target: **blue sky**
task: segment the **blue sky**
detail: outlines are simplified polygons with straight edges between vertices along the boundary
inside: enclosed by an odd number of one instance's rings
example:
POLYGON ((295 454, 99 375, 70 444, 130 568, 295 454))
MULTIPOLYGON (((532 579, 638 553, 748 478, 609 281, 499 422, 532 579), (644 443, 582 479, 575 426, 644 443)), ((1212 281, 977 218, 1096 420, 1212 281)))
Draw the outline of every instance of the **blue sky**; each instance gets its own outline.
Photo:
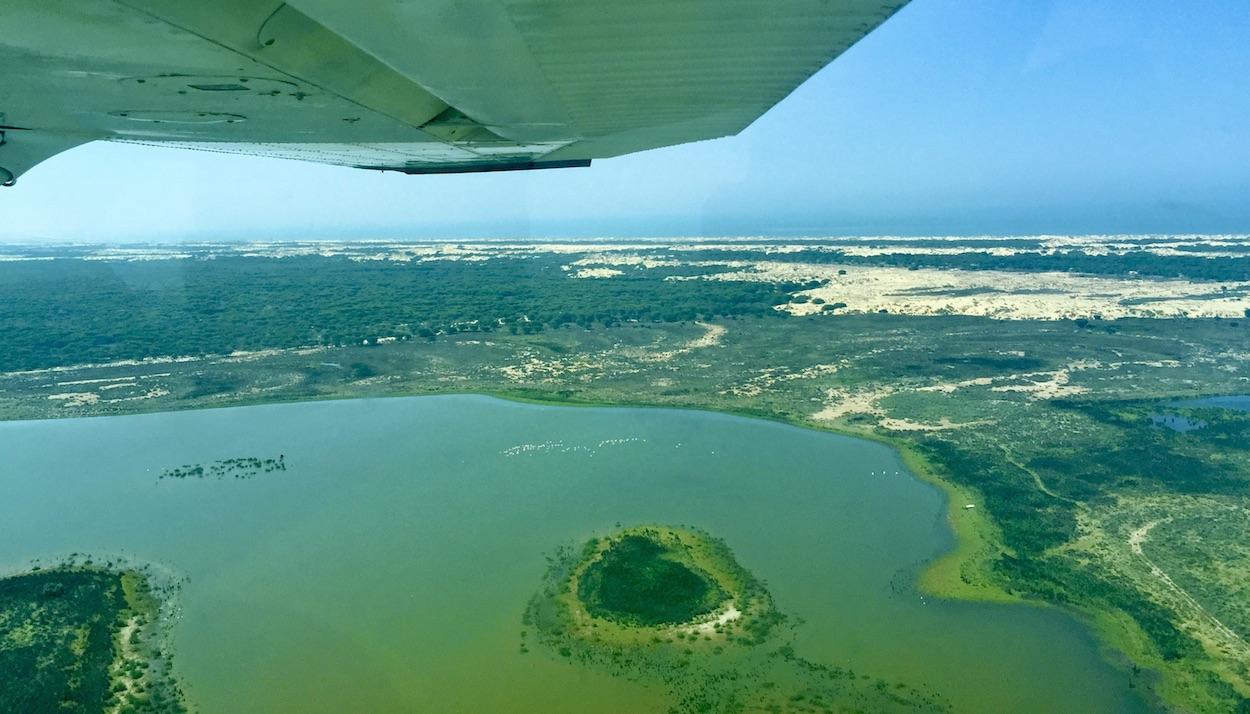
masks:
POLYGON ((596 162, 592 168, 504 174, 411 177, 280 161, 108 144, 82 146, 33 169, 12 189, 0 190, 0 240, 165 240, 231 238, 394 238, 940 234, 1154 232, 1250 232, 1250 2, 1123 0, 916 0, 738 136, 596 162))

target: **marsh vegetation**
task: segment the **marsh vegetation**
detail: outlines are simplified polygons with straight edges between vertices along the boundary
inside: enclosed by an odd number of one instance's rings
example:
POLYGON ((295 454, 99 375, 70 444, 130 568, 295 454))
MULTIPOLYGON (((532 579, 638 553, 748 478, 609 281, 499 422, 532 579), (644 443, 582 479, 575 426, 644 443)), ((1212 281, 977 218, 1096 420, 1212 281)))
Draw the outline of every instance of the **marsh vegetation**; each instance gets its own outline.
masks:
POLYGON ((155 592, 144 572, 133 569, 116 570, 96 565, 63 564, 0 578, 0 702, 5 710, 27 714, 102 714, 109 712, 174 714, 187 711, 184 697, 173 673, 172 656, 165 643, 159 598, 170 594, 155 592))
POLYGON ((219 480, 227 478, 242 479, 250 479, 262 474, 285 471, 287 467, 284 453, 277 458, 239 457, 217 460, 206 464, 188 464, 163 470, 158 479, 201 479, 210 478, 219 480))

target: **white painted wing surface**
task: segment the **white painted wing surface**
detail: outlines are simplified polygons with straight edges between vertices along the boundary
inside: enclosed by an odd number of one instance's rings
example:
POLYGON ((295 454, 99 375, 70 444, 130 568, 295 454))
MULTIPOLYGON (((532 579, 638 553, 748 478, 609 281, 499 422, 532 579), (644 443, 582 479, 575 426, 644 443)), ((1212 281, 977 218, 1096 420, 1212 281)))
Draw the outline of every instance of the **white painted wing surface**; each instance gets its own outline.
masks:
POLYGON ((11 181, 40 161, 72 146, 95 140, 138 142, 414 173, 577 166, 599 158, 737 133, 895 12, 904 0, 291 0, 6 0, 0 8, 0 181, 11 181))

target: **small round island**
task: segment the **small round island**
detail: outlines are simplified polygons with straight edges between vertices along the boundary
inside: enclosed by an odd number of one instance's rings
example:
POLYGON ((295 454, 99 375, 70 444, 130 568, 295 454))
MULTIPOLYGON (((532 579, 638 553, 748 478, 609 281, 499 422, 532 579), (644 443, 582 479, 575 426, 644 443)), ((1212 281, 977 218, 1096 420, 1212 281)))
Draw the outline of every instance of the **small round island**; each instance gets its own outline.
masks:
POLYGON ((723 648, 726 644, 757 644, 782 620, 765 588, 737 561, 725 542, 697 529, 666 526, 638 526, 589 540, 580 551, 565 551, 554 559, 547 586, 532 603, 527 617, 549 643, 560 639, 607 646, 648 646, 670 644, 723 648))

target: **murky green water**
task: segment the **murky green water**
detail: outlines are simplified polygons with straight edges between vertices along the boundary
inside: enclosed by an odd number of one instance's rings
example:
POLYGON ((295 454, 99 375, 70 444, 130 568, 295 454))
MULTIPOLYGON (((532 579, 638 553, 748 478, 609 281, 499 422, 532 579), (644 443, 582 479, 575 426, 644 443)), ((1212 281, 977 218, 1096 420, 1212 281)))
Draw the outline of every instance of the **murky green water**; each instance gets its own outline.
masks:
POLYGON ((1105 663, 1086 630, 1056 611, 942 602, 920 598, 908 584, 917 565, 950 545, 938 491, 909 477, 893 452, 877 444, 748 419, 674 410, 550 408, 466 396, 311 403, 95 419, 0 423, 0 569, 78 551, 157 561, 188 577, 175 634, 179 668, 191 697, 204 712, 346 711, 523 712, 663 712, 663 690, 611 677, 538 651, 520 654, 521 612, 541 580, 546 552, 624 523, 692 524, 726 539, 744 565, 767 581, 780 608, 805 620, 796 648, 810 659, 931 688, 962 711, 1109 712, 1141 709, 1126 675, 1105 663), (163 468, 242 456, 272 457, 283 453, 289 469, 248 480, 157 480, 163 468))

